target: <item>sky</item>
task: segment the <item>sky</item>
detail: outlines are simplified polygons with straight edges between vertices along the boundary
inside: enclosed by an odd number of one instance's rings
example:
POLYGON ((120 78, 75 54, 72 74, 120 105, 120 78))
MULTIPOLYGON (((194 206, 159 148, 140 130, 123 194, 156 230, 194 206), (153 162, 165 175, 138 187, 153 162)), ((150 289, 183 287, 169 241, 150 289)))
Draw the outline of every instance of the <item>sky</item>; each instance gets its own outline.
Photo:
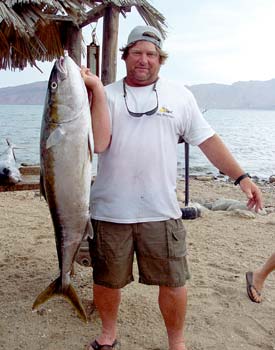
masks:
MULTIPOLYGON (((275 78, 275 47, 274 43, 275 27, 275 0, 174 0, 170 1, 164 0, 148 0, 149 3, 165 16, 167 25, 167 37, 162 48, 170 55, 167 61, 162 67, 160 75, 187 85, 214 83, 231 84, 237 81, 262 80, 267 80, 275 78)), ((22 71, 0 70, 0 88, 25 84, 37 81, 48 80, 54 62, 42 63, 38 61, 38 65, 44 73, 39 72, 36 68, 27 68, 22 71)), ((119 27, 118 48, 126 44, 128 35, 134 26, 145 24, 133 7, 131 13, 127 13, 126 18, 120 17, 119 27)), ((83 35, 87 46, 91 41, 91 32, 95 27, 99 44, 102 39, 102 19, 96 24, 92 24, 84 28, 83 35)), ((125 74, 124 62, 120 60, 120 55, 118 51, 118 60, 117 79, 122 78, 125 74)), ((83 57, 83 65, 87 61, 83 57)))

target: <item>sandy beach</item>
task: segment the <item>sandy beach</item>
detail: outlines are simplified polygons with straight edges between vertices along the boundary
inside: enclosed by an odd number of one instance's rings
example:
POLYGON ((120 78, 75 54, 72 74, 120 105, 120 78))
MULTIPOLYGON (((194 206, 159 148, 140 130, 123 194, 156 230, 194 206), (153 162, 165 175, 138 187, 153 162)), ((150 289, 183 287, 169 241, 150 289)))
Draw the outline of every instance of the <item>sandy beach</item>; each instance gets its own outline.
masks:
MULTIPOLYGON (((188 284, 188 305, 185 329, 187 350, 256 350, 275 350, 275 272, 269 276, 265 286, 263 303, 258 305, 251 302, 246 296, 245 272, 258 266, 274 251, 275 229, 275 184, 260 185, 263 192, 266 214, 245 215, 245 211, 215 211, 206 209, 202 211, 202 216, 194 220, 184 220, 188 233, 188 258, 192 277, 188 284)), ((97 311, 92 308, 92 288, 91 269, 75 264, 74 285, 89 313, 89 321, 86 325, 79 319, 71 305, 61 298, 51 299, 35 312, 31 310, 32 304, 36 297, 58 274, 58 267, 53 229, 47 204, 40 196, 38 191, 0 192, 0 234, 1 238, 0 261, 1 276, 0 293, 0 349, 7 350, 84 350, 86 344, 99 333, 100 323, 97 311)), ((119 338, 122 350, 167 350, 166 334, 157 303, 157 287, 145 286, 135 281, 124 289, 119 316, 119 338)), ((200 178, 200 180, 191 178, 190 183, 190 202, 211 203, 223 198, 246 202, 244 195, 239 188, 230 183, 200 178)), ((180 202, 184 201, 184 181, 178 181, 178 197, 180 202)))

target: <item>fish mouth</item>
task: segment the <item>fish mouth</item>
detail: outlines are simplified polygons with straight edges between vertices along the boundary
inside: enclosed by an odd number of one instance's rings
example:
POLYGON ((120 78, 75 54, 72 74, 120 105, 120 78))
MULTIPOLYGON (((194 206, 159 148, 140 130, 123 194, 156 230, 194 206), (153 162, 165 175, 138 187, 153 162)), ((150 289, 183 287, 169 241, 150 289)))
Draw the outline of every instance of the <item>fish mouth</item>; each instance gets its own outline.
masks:
POLYGON ((60 57, 60 58, 56 60, 56 67, 59 73, 61 80, 62 80, 66 79, 67 75, 67 70, 65 62, 65 57, 61 56, 63 57, 60 57))
POLYGON ((13 173, 10 169, 6 168, 4 168, 0 173, 0 184, 7 184, 11 185, 20 182, 20 177, 13 173))

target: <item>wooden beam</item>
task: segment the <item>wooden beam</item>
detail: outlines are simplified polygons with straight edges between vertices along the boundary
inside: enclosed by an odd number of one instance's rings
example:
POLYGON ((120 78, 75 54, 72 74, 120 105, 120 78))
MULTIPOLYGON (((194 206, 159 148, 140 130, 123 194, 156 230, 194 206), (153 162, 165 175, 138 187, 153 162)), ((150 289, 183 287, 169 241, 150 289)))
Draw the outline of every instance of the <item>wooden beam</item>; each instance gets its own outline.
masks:
POLYGON ((113 8, 115 7, 107 6, 105 12, 103 22, 103 37, 102 62, 101 79, 104 85, 114 82, 116 80, 117 60, 117 44, 118 40, 119 18, 119 9, 113 8))
POLYGON ((107 6, 106 4, 102 4, 95 7, 87 13, 87 19, 82 22, 79 26, 81 28, 85 27, 85 26, 90 24, 90 23, 98 21, 98 19, 104 16, 106 6, 107 6))
MULTIPOLYGON (((109 4, 101 4, 95 7, 91 10, 86 13, 87 18, 81 23, 79 25, 80 28, 82 28, 89 24, 93 22, 97 22, 98 20, 99 19, 104 16, 105 10, 108 5, 109 4)), ((118 11, 125 17, 125 13, 127 12, 131 12, 131 6, 135 6, 133 5, 130 5, 126 6, 121 6, 118 11)))
POLYGON ((25 167, 20 167, 19 170, 21 174, 22 178, 22 181, 12 185, 6 185, 0 184, 0 192, 9 192, 18 191, 35 190, 39 190, 40 188, 40 167, 38 166, 27 166, 25 167))
POLYGON ((74 19, 70 16, 64 16, 49 14, 45 14, 44 16, 45 20, 60 22, 72 22, 73 20, 74 19))
POLYGON ((40 176, 40 166, 38 165, 28 165, 26 166, 22 166, 19 168, 20 174, 25 176, 26 175, 40 176))
POLYGON ((67 22, 64 26, 65 34, 64 45, 64 49, 69 51, 68 52, 70 57, 80 66, 81 66, 81 56, 82 30, 78 27, 76 27, 73 23, 67 24, 67 22))
POLYGON ((39 190, 40 188, 40 183, 36 179, 30 180, 32 179, 24 179, 23 181, 13 185, 0 185, 0 192, 9 192, 20 191, 39 190))

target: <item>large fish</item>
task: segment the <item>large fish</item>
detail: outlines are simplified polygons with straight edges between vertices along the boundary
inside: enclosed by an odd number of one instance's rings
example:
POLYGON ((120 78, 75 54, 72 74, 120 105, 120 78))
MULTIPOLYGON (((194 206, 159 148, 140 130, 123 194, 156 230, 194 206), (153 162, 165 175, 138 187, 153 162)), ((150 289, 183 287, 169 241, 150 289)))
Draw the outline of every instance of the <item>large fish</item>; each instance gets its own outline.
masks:
POLYGON ((32 307, 35 309, 54 295, 61 295, 69 300, 76 309, 80 317, 86 321, 87 317, 84 309, 71 282, 71 272, 74 260, 81 242, 87 235, 92 236, 93 232, 90 220, 89 201, 92 172, 91 165, 92 160, 93 142, 90 111, 87 91, 80 73, 80 69, 68 55, 57 60, 54 65, 49 80, 41 128, 40 148, 41 190, 48 204, 55 232, 56 245, 59 264, 60 276, 47 287, 36 299, 32 307))
POLYGON ((18 148, 12 144, 8 139, 6 139, 7 145, 8 143, 8 147, 0 156, 0 184, 8 185, 15 184, 22 180, 20 172, 16 164, 16 160, 14 152, 14 148, 18 148))

